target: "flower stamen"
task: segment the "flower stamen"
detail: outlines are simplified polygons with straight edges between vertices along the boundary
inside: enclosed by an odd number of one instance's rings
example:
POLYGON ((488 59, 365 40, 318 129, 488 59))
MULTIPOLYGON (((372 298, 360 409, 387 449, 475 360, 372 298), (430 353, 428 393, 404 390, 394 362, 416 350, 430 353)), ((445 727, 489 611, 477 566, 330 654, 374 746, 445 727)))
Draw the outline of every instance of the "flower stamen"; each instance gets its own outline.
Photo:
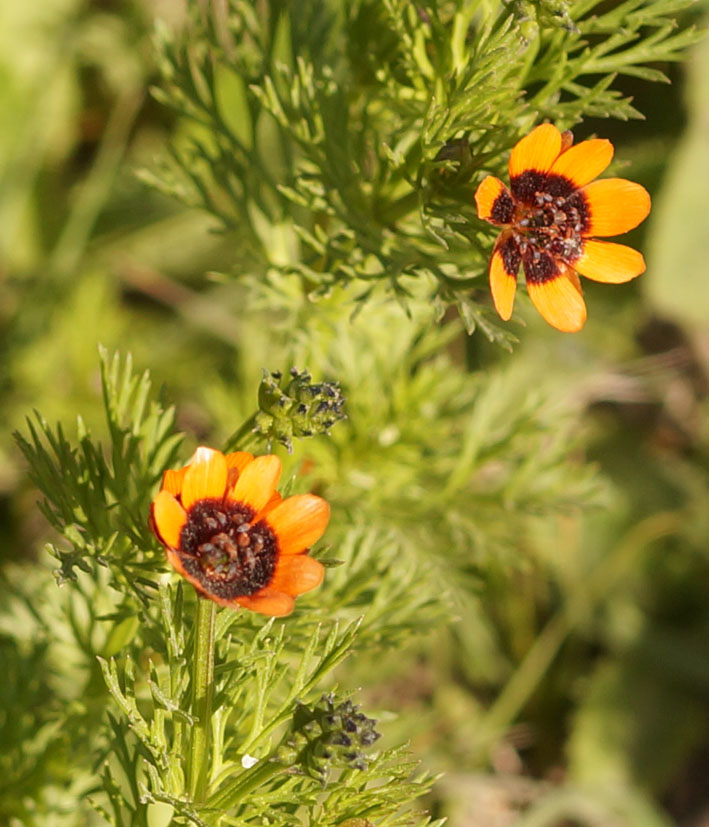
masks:
POLYGON ((201 500, 188 510, 187 520, 181 534, 181 552, 184 556, 183 564, 187 572, 214 591, 224 600, 252 594, 268 585, 273 578, 277 556, 277 542, 275 536, 263 520, 254 525, 247 521, 253 518, 253 510, 241 503, 201 500))

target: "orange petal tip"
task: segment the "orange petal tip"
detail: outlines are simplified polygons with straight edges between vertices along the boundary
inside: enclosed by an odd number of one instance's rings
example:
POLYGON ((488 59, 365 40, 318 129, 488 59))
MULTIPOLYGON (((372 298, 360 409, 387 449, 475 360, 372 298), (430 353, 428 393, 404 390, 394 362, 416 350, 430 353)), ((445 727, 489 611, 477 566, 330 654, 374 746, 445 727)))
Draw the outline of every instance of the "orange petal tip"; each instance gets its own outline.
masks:
POLYGON ((253 595, 236 598, 235 602, 239 605, 252 611, 271 617, 283 617, 291 614, 294 608, 294 601, 293 597, 277 590, 267 587, 253 595))
POLYGON ((176 470, 169 469, 163 472, 161 487, 161 490, 167 491, 177 497, 181 494, 182 487, 184 478, 187 468, 186 467, 176 470))
POLYGON ((306 555, 294 555, 282 556, 279 561, 272 581, 269 587, 293 596, 300 595, 317 587, 323 582, 325 567, 318 561, 306 555))
POLYGON ((253 509, 256 514, 262 510, 272 497, 281 474, 282 465, 280 458, 275 455, 264 455, 256 457, 243 468, 234 487, 230 491, 228 495, 232 501, 243 503, 253 509))
POLYGON ((197 449, 185 472, 182 489, 182 503, 186 510, 198 500, 209 498, 222 498, 225 492, 227 483, 227 465, 224 455, 220 452, 203 446, 197 449))
POLYGON ((505 321, 509 320, 512 314, 517 283, 517 274, 521 261, 521 257, 516 246, 511 240, 501 237, 495 245, 490 263, 489 274, 490 287, 494 305, 500 317, 505 321))
POLYGON ((585 240, 580 258, 575 261, 573 266, 581 275, 598 282, 618 284, 628 282, 645 271, 645 263, 642 254, 631 247, 615 243, 602 241, 585 240))
POLYGON ((511 153, 509 161, 509 174, 511 179, 529 170, 534 170, 540 172, 547 172, 561 152, 562 146, 562 139, 560 131, 552 124, 547 123, 538 126, 516 144, 511 153))
POLYGON ((582 295, 577 283, 578 279, 575 274, 571 277, 563 273, 545 281, 536 283, 528 281, 528 293, 535 307, 542 317, 553 327, 562 332, 572 333, 580 331, 584 326, 587 316, 586 306, 582 295))
POLYGON ((625 179, 609 178, 592 182, 581 190, 589 211, 589 220, 587 228, 584 232, 584 236, 611 236, 623 234, 639 225, 649 214, 651 207, 650 194, 639 184, 625 179))
POLYGON ((151 508, 152 522, 156 535, 163 544, 171 548, 177 548, 179 545, 181 532, 187 520, 187 514, 173 494, 163 489, 156 495, 151 508))
POLYGON ((613 145, 607 139, 592 139, 582 142, 564 151, 556 160, 550 169, 550 173, 560 175, 571 181, 576 188, 583 187, 603 172, 609 165, 613 157, 613 145))
POLYGON ((502 182, 493 176, 487 176, 479 185, 474 196, 478 212, 478 216, 481 220, 485 220, 497 225, 503 225, 509 223, 514 215, 515 206, 511 195, 502 182))
POLYGON ((329 504, 320 497, 310 494, 291 496, 265 514, 264 518, 278 538, 280 552, 285 555, 298 554, 313 545, 323 534, 328 524, 330 513, 329 504))

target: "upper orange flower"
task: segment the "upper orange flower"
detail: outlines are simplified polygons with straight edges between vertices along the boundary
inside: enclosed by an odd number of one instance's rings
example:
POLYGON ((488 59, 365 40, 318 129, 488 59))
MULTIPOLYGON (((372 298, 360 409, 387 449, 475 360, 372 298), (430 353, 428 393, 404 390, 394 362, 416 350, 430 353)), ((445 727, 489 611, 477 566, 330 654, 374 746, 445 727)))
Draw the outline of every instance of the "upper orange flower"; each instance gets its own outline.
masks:
POLYGON ((507 321, 511 316, 520 264, 524 265, 528 293, 536 308, 548 323, 566 333, 582 329, 586 319, 586 309, 577 273, 599 282, 624 283, 645 271, 643 256, 632 248, 614 243, 592 240, 592 236, 612 236, 627 232, 643 221, 650 211, 650 197, 642 186, 624 179, 612 178, 589 183, 608 167, 613 155, 613 145, 607 140, 594 138, 572 147, 573 137, 570 132, 561 133, 553 124, 542 124, 513 147, 509 162, 510 190, 494 176, 487 176, 478 187, 475 196, 479 217, 503 228, 495 244, 489 270, 493 301, 500 316, 507 321))
POLYGON ((204 595, 222 605, 233 607, 241 606, 269 616, 285 616, 293 610, 295 596, 315 588, 322 582, 324 571, 322 564, 307 555, 308 548, 321 537, 329 520, 330 507, 322 498, 309 494, 290 497, 284 500, 275 489, 281 472, 281 461, 275 454, 256 457, 246 451, 227 454, 205 447, 199 447, 186 468, 164 471, 161 489, 151 505, 151 528, 166 549, 169 563, 204 595))

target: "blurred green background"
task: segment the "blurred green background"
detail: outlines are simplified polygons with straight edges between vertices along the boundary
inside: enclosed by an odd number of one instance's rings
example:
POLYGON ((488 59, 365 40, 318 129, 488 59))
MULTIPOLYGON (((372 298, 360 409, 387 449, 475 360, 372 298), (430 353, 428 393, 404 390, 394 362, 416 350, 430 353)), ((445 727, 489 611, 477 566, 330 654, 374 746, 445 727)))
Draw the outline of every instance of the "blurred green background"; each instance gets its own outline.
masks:
MULTIPOLYGON (((667 67, 672 86, 622 81, 647 120, 628 123, 586 121, 576 137, 594 133, 613 139, 626 176, 649 187, 655 204, 650 219, 628 239, 647 253, 648 273, 620 288, 586 283, 589 323, 573 338, 555 332, 529 311, 514 354, 454 329, 447 352, 460 375, 495 372, 508 387, 500 396, 522 406, 543 388, 549 438, 553 440, 555 409, 572 418, 574 456, 596 477, 598 490, 585 507, 550 513, 507 552, 524 563, 480 573, 463 587, 461 620, 411 643, 375 668, 365 657, 341 683, 361 686, 371 708, 396 711, 387 727, 411 740, 414 753, 433 771, 446 771, 426 806, 456 827, 523 825, 708 825, 709 817, 709 243, 705 194, 709 171, 709 41, 702 42, 685 66, 667 67)), ((333 358, 326 348, 340 312, 334 299, 313 307, 287 282, 279 309, 272 291, 246 301, 247 287, 219 275, 238 269, 239 251, 206 214, 186 209, 143 186, 135 171, 153 166, 176 124, 148 93, 159 80, 150 36, 156 15, 177 24, 183 9, 177 0, 0 0, 0 229, 1 407, 7 424, 0 443, 1 581, 11 589, 20 569, 40 589, 55 588, 41 544, 49 535, 12 436, 33 408, 70 428, 79 412, 98 434, 102 430, 97 345, 129 352, 177 406, 180 426, 198 441, 223 439, 252 410, 262 367, 281 368, 300 358, 319 376, 341 364, 353 423, 366 405, 367 363, 356 349, 333 358)), ((0 625, 0 670, 9 677, 0 711, 2 745, 36 734, 37 712, 73 695, 58 690, 32 641, 17 642, 7 622, 0 625), (9 701, 13 684, 27 686, 27 731, 9 701)), ((343 502, 356 502, 358 490, 385 488, 375 457, 364 453, 397 438, 390 408, 364 411, 363 452, 338 448, 349 475, 343 502)), ((62 776, 55 766, 29 760, 21 783, 38 787, 62 776)), ((0 782, 0 822, 20 786, 8 768, 0 782)), ((403 330, 408 323, 402 311, 375 307, 361 314, 374 327, 393 312, 403 330)), ((384 496, 371 508, 396 509, 384 496)), ((420 461, 415 446, 402 463, 420 461)))

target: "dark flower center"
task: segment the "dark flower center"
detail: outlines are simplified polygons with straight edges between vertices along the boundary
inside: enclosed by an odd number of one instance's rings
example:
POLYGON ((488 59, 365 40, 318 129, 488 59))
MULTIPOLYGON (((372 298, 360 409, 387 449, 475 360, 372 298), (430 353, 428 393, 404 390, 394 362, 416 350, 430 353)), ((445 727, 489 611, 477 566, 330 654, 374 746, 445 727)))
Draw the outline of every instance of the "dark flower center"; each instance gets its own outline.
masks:
POLYGON ((542 282, 556 276, 560 272, 556 262, 562 260, 570 264, 580 257, 583 251, 583 233, 588 229, 590 222, 590 213, 586 199, 582 192, 576 189, 574 183, 563 176, 529 170, 512 178, 510 184, 516 206, 514 216, 510 221, 511 233, 506 241, 503 255, 507 272, 516 272, 520 261, 524 262, 527 277, 533 282, 542 282))
POLYGON ((515 227, 523 255, 525 251, 525 244, 531 245, 540 253, 549 252, 553 257, 569 259, 579 258, 582 248, 582 234, 588 228, 589 212, 586 199, 565 176, 538 173, 534 171, 527 171, 511 180, 511 188, 517 204, 515 227))
POLYGON ((276 536, 263 519, 253 526, 250 522, 256 514, 250 507, 240 503, 224 502, 218 499, 205 499, 197 502, 189 509, 186 523, 181 532, 179 553, 182 564, 187 572, 201 583, 207 593, 226 599, 253 594, 270 583, 276 568, 278 547, 276 536))

